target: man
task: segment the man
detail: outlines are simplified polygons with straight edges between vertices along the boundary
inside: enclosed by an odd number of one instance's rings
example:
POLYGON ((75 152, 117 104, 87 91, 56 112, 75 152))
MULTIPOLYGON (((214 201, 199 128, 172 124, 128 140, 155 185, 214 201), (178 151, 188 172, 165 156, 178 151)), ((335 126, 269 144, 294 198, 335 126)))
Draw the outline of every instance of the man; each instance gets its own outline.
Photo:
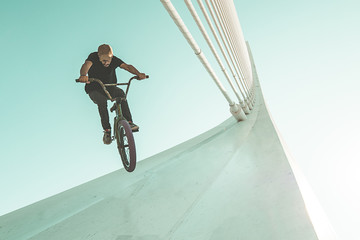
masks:
MULTIPOLYGON (((120 59, 113 55, 113 51, 110 45, 105 44, 98 46, 98 52, 94 52, 90 54, 81 68, 79 81, 86 83, 85 88, 86 92, 94 103, 97 104, 99 113, 101 118, 101 123, 104 130, 104 135, 103 140, 104 144, 111 144, 111 126, 109 122, 109 115, 107 105, 108 98, 99 84, 95 82, 89 82, 88 78, 96 78, 101 80, 104 84, 113 83, 117 83, 115 69, 119 67, 135 75, 137 75, 139 80, 145 79, 146 75, 140 72, 134 67, 125 63, 120 59)), ((137 131, 139 127, 135 124, 133 122, 129 107, 127 101, 122 101, 121 105, 124 117, 127 119, 133 131, 137 131)), ((106 87, 110 94, 113 98, 118 97, 124 97, 125 95, 124 91, 120 88, 111 86, 113 87, 106 87)))

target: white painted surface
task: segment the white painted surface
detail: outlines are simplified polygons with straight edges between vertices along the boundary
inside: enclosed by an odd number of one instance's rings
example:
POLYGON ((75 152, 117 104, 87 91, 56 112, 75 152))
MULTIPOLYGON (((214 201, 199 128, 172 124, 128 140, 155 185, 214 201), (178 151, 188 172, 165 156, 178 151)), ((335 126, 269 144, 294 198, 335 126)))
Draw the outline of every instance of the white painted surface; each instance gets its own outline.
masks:
MULTIPOLYGON (((289 240, 323 240, 334 239, 332 231, 325 218, 314 217, 314 212, 310 212, 314 226, 307 212, 298 184, 268 112, 259 85, 256 86, 257 100, 253 110, 246 121, 238 122, 232 117, 218 126, 195 138, 145 160, 139 163, 136 170, 131 174, 122 169, 19 210, 0 217, 0 239, 13 240, 17 239, 55 240, 72 239, 111 240, 202 239, 289 240)), ((307 198, 307 210, 314 211, 312 199, 307 198)), ((254 72, 256 83, 258 75, 254 72)), ((298 180, 300 175, 296 172, 298 180)))
POLYGON ((139 163, 135 172, 131 174, 120 170, 55 196, 1 217, 0 222, 0 239, 54 239, 142 239, 146 240, 159 239, 246 239, 307 240, 318 239, 305 208, 304 203, 290 166, 262 99, 261 92, 258 87, 257 103, 246 121, 237 123, 232 117, 215 128, 174 148, 154 156, 139 163))

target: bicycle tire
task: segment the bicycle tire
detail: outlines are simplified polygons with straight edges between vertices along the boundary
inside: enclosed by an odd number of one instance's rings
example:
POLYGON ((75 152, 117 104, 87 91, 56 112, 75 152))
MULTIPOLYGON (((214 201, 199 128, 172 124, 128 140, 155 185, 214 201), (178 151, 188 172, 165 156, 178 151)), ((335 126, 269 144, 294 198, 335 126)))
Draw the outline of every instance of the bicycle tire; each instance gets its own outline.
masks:
POLYGON ((117 132, 116 137, 118 149, 120 155, 125 169, 126 171, 131 172, 135 170, 136 164, 136 152, 135 143, 133 135, 131 128, 126 120, 121 120, 117 122, 117 132))

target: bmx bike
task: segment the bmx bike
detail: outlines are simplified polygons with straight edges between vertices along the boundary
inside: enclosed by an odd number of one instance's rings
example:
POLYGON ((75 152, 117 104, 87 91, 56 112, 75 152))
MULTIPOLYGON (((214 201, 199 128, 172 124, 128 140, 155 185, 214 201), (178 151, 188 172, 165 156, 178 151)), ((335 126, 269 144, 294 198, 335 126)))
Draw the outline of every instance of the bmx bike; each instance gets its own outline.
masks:
MULTIPOLYGON (((126 171, 131 172, 135 170, 136 164, 136 150, 133 132, 128 122, 125 118, 122 113, 121 104, 122 101, 126 101, 126 99, 129 89, 132 80, 137 79, 138 81, 138 76, 132 76, 127 83, 123 83, 105 84, 100 80, 95 78, 88 78, 89 82, 96 82, 100 85, 107 96, 110 100, 115 102, 113 106, 112 106, 110 110, 111 112, 115 111, 116 115, 114 119, 114 136, 112 136, 112 140, 116 139, 117 145, 118 150, 122 160, 123 165, 126 171), (125 96, 121 97, 113 98, 107 90, 106 87, 113 86, 117 86, 120 85, 127 85, 125 96)), ((80 82, 77 78, 75 82, 80 82)), ((146 76, 147 79, 150 76, 146 76)))

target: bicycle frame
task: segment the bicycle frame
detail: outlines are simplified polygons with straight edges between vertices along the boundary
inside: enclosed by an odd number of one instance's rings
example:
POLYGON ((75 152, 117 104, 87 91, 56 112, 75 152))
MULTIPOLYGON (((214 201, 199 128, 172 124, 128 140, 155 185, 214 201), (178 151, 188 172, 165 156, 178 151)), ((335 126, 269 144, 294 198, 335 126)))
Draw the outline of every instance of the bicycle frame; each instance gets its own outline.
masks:
POLYGON ((107 96, 111 101, 114 101, 118 98, 112 98, 112 97, 108 91, 107 91, 106 87, 109 86, 127 85, 126 91, 125 94, 125 98, 124 96, 123 100, 127 100, 126 99, 129 89, 130 85, 132 80, 137 79, 139 78, 137 76, 133 76, 128 82, 129 83, 120 83, 108 84, 104 84, 101 80, 94 78, 89 78, 89 82, 97 82, 102 88, 107 96))
MULTIPOLYGON (((139 78, 136 76, 132 76, 127 83, 119 83, 109 84, 105 84, 100 80, 96 78, 88 78, 89 82, 96 82, 100 85, 107 96, 112 102, 115 101, 115 103, 113 107, 110 109, 112 113, 115 109, 114 107, 116 107, 116 116, 118 120, 123 120, 125 119, 122 114, 121 105, 121 101, 126 101, 127 95, 130 87, 131 81, 139 78), (107 90, 106 87, 113 86, 118 86, 121 85, 127 85, 126 92, 125 90, 125 95, 123 98, 117 97, 118 98, 113 98, 107 90)), ((79 82, 77 78, 75 82, 79 82)))

